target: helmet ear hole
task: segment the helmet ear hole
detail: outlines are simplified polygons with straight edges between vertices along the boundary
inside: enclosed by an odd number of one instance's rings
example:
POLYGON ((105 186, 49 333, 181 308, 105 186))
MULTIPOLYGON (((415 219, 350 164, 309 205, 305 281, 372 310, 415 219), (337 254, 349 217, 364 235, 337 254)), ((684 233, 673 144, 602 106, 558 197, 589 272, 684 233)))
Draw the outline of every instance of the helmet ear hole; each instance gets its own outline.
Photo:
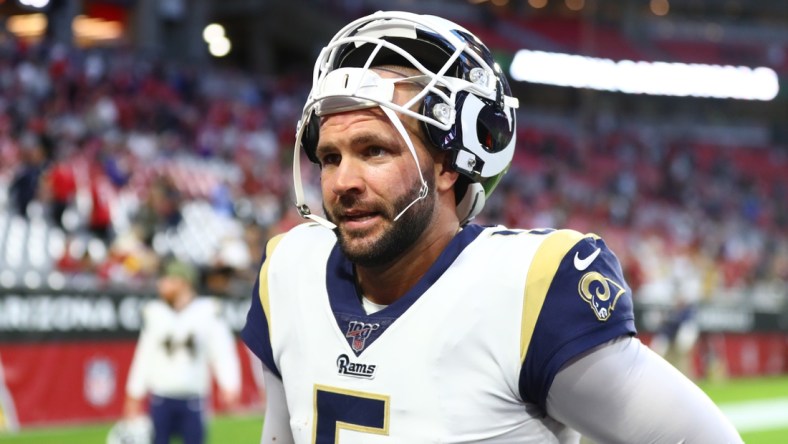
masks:
POLYGON ((511 120, 504 110, 487 102, 479 113, 476 123, 476 133, 480 144, 489 152, 493 153, 498 152, 506 148, 510 143, 514 135, 511 120))

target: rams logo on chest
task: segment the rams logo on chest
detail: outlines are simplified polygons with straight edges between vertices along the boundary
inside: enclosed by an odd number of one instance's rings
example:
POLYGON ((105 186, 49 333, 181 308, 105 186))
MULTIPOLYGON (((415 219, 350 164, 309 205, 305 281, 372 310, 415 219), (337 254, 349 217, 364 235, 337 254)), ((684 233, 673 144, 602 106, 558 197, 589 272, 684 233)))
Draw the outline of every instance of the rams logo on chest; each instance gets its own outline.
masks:
POLYGON ((345 354, 343 354, 338 357, 336 362, 338 371, 341 375, 370 379, 374 378, 376 368, 376 364, 367 364, 351 362, 349 356, 345 354))

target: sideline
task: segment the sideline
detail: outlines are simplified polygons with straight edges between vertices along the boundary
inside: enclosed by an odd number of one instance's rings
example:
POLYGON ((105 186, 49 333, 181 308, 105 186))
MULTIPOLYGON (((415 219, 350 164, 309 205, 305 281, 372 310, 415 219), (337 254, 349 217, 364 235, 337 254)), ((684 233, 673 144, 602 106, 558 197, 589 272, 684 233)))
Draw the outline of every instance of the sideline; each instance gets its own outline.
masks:
POLYGON ((748 432, 788 427, 788 397, 782 397, 782 398, 719 404, 720 409, 731 421, 739 432, 748 432))

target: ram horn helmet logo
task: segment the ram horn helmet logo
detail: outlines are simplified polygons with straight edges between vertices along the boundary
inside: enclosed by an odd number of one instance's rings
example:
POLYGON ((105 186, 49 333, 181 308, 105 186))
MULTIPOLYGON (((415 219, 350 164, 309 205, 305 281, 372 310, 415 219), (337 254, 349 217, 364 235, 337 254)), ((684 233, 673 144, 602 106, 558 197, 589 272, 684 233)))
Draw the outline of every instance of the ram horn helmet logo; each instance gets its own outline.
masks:
POLYGON ((578 290, 581 297, 590 305, 599 321, 607 321, 610 317, 618 298, 627 291, 623 286, 597 272, 593 271, 583 275, 578 285, 578 290))

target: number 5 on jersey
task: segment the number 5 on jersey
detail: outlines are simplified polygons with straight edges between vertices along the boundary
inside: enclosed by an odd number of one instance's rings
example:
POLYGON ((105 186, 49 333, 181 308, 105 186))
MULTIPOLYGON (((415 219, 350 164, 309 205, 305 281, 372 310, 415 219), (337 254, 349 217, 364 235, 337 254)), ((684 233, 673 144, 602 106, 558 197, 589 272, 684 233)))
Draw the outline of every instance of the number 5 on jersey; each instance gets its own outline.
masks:
POLYGON ((389 435, 389 397, 386 396, 319 385, 315 385, 314 391, 315 419, 312 442, 316 444, 334 444, 339 443, 339 431, 343 429, 372 434, 389 435))

